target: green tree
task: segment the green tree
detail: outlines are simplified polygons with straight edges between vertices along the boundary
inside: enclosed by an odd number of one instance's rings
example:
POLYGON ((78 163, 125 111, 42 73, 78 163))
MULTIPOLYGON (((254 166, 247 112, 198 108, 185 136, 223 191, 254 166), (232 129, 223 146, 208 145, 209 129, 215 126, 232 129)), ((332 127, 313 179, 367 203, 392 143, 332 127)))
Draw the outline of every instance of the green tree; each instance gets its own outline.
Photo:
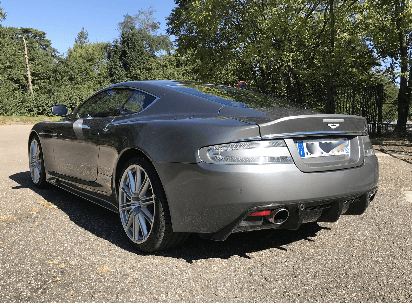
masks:
POLYGON ((93 93, 101 88, 110 84, 108 73, 106 53, 108 43, 90 43, 88 40, 88 33, 83 27, 75 39, 73 47, 68 50, 67 55, 63 58, 59 58, 58 63, 53 73, 55 81, 55 89, 52 93, 55 99, 73 109, 80 103, 93 93))
POLYGON ((202 80, 234 85, 241 80, 245 80, 251 89, 285 97, 291 100, 324 109, 326 104, 326 92, 332 74, 334 85, 340 86, 355 82, 364 84, 373 80, 372 69, 377 61, 372 51, 368 46, 359 27, 360 3, 354 1, 304 0, 260 0, 256 1, 236 0, 221 0, 199 1, 177 0, 177 6, 168 19, 168 33, 177 36, 177 53, 191 62, 202 80))
POLYGON ((154 20, 152 15, 154 10, 150 9, 146 11, 139 11, 139 13, 133 16, 127 14, 124 17, 124 21, 119 23, 118 28, 120 32, 120 37, 113 42, 107 50, 107 56, 109 64, 109 72, 113 82, 117 82, 129 80, 140 80, 153 79, 153 66, 157 66, 152 62, 162 59, 157 55, 163 53, 170 54, 172 48, 172 44, 168 36, 162 35, 156 35, 159 28, 159 23, 154 20))
POLYGON ((56 50, 51 47, 51 42, 46 37, 46 33, 30 28, 20 28, 8 27, 1 30, 0 49, 0 76, 1 82, 0 91, 0 97, 3 104, 2 111, 11 114, 15 113, 35 115, 48 109, 49 103, 36 102, 37 98, 41 98, 43 94, 51 90, 52 86, 52 78, 50 77, 55 65, 56 50), (34 97, 30 94, 28 89, 27 70, 25 55, 24 39, 27 43, 27 52, 30 69, 31 81, 34 93, 34 97))
POLYGON ((391 65, 392 73, 396 67, 400 70, 399 79, 399 90, 397 99, 398 107, 398 117, 396 131, 399 133, 406 133, 406 124, 409 112, 412 86, 412 60, 411 56, 412 48, 412 42, 411 38, 412 28, 412 8, 410 0, 368 0, 364 2, 365 9, 364 22, 364 26, 368 28, 370 41, 376 52, 382 59, 387 58, 391 61, 391 65))
MULTIPOLYGON (((4 21, 6 17, 7 14, 4 12, 3 8, 0 7, 0 22, 4 21)), ((1 5, 1 0, 0 3, 1 5)))
POLYGON ((85 28, 83 26, 82 29, 78 34, 75 40, 75 43, 81 46, 87 45, 89 42, 88 38, 88 34, 87 30, 83 29, 85 28))

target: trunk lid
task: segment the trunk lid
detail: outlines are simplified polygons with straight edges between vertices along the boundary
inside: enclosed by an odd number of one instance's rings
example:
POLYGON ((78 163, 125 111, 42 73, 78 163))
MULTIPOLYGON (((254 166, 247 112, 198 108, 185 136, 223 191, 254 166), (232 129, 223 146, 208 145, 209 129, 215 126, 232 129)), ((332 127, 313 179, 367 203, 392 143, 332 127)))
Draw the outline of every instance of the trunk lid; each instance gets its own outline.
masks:
POLYGON ((336 114, 319 114, 315 115, 311 115, 291 116, 268 122, 259 124, 262 139, 269 139, 284 138, 293 159, 297 167, 304 172, 316 172, 346 169, 361 166, 364 160, 363 141, 362 136, 367 135, 367 126, 366 119, 362 117, 336 114))

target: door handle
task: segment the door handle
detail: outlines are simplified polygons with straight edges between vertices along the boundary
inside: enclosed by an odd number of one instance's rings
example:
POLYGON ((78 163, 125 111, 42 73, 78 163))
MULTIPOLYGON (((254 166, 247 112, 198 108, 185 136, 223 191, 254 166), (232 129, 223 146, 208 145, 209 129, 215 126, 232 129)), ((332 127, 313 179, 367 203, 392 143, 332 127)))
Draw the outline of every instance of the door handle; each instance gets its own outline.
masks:
POLYGON ((48 130, 40 132, 39 131, 39 135, 55 136, 57 136, 57 133, 53 133, 52 131, 46 131, 48 130))

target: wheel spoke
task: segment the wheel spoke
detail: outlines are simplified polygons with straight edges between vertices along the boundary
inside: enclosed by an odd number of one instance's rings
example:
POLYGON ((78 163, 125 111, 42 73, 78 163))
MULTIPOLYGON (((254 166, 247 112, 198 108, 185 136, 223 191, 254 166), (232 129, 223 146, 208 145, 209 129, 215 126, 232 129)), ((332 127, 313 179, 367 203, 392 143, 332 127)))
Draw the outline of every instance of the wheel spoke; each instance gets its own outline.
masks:
POLYGON ((121 189, 124 194, 125 194, 127 199, 130 200, 131 200, 132 196, 132 194, 129 188, 123 183, 122 182, 121 189))
POLYGON ((40 151, 37 141, 35 144, 35 157, 37 161, 40 157, 40 151))
POLYGON ((35 174, 36 174, 35 168, 36 167, 32 166, 30 172, 31 170, 31 175, 33 182, 37 182, 37 178, 35 174))
POLYGON ((144 216, 149 222, 150 225, 152 225, 153 220, 153 216, 150 212, 146 207, 142 207, 141 210, 144 216))
POLYGON ((33 141, 31 147, 31 154, 32 158, 35 158, 35 156, 37 148, 36 142, 33 141))
POLYGON ((143 239, 146 239, 148 235, 148 232, 146 224, 143 216, 142 213, 139 213, 138 217, 139 217, 140 228, 141 228, 143 236, 143 239))
POLYGON ((133 240, 137 240, 139 236, 139 232, 140 228, 139 219, 135 216, 133 216, 133 240))
POLYGON ((146 174, 143 182, 140 188, 138 193, 139 195, 139 197, 141 197, 145 196, 147 191, 150 184, 150 182, 146 174))
POLYGON ((127 173, 129 181, 130 189, 129 189, 131 193, 135 193, 136 186, 135 179, 133 175, 132 170, 129 170, 127 173))
POLYGON ((127 214, 126 225, 125 230, 127 231, 131 226, 134 220, 134 217, 132 212, 131 212, 127 214))
POLYGON ((39 181, 40 174, 38 166, 35 166, 34 171, 34 177, 37 183, 38 179, 39 181))
POLYGON ((139 205, 143 207, 148 205, 153 204, 154 196, 155 195, 148 197, 144 197, 140 198, 140 202, 139 205))
POLYGON ((135 181, 135 186, 133 194, 139 194, 138 189, 140 189, 142 180, 141 182, 142 177, 141 179, 142 172, 140 168, 136 168, 135 181))
POLYGON ((120 208, 119 207, 119 211, 123 212, 126 211, 130 210, 134 207, 132 205, 126 204, 122 204, 120 208))
POLYGON ((34 165, 33 165, 37 172, 40 172, 41 168, 40 164, 36 162, 35 161, 34 165))

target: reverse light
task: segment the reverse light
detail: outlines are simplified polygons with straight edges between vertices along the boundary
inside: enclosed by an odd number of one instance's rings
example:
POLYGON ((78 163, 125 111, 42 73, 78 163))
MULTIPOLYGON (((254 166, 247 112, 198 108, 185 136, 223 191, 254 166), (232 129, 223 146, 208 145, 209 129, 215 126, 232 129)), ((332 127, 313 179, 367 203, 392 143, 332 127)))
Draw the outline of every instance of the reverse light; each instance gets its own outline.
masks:
POLYGON ((269 141, 256 141, 232 143, 211 146, 200 149, 198 153, 200 160, 207 163, 222 164, 289 164, 294 163, 284 140, 271 140, 269 141))
POLYGON ((364 149, 364 156, 367 157, 375 155, 373 147, 371 142, 369 136, 362 136, 363 145, 364 149))

